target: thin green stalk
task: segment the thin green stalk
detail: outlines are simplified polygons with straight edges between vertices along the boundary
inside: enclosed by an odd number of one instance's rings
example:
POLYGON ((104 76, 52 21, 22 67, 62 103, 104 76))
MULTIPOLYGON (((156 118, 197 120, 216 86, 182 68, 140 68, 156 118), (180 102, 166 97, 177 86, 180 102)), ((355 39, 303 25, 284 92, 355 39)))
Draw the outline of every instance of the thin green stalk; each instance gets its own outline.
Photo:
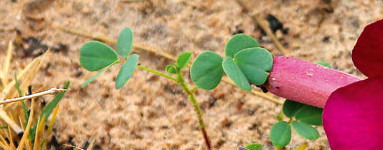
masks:
POLYGON ((141 65, 137 65, 138 68, 148 71, 155 74, 166 78, 174 81, 177 82, 177 79, 171 76, 161 72, 157 70, 146 67, 141 65))
POLYGON ((195 92, 197 89, 197 87, 195 87, 191 89, 190 87, 191 86, 186 83, 181 71, 178 71, 177 74, 177 78, 175 78, 162 72, 155 69, 149 68, 141 65, 137 65, 138 68, 148 71, 155 74, 166 78, 174 81, 180 85, 184 91, 188 96, 188 99, 192 102, 194 109, 197 114, 197 115, 199 122, 199 127, 203 135, 204 140, 208 150, 211 150, 211 146, 209 138, 205 128, 205 124, 202 116, 202 112, 198 103, 195 97, 195 92))
MULTIPOLYGON (((26 122, 24 124, 24 129, 27 126, 28 122, 27 122, 29 119, 29 114, 27 106, 25 101, 21 101, 22 106, 25 117, 26 122)), ((14 72, 14 75, 15 85, 19 95, 19 97, 22 97, 23 96, 22 92, 20 88, 20 83, 17 78, 16 72, 14 72)))
POLYGON ((189 100, 192 102, 194 109, 197 114, 197 115, 199 122, 199 127, 203 135, 204 140, 208 150, 211 150, 211 145, 210 140, 207 133, 205 128, 205 124, 202 116, 202 112, 198 103, 195 97, 195 93, 196 89, 195 88, 191 89, 190 90, 190 86, 187 84, 186 84, 183 76, 181 72, 178 72, 177 75, 178 84, 180 85, 188 96, 189 100))

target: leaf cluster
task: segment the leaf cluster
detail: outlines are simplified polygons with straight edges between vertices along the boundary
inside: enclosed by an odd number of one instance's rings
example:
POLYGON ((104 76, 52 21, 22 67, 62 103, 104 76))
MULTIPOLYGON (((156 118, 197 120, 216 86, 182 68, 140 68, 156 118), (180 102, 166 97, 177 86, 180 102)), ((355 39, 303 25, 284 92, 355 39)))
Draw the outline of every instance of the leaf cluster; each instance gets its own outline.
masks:
POLYGON ((119 89, 124 86, 127 81, 129 80, 138 64, 139 55, 135 54, 130 55, 132 49, 133 41, 133 31, 129 28, 125 28, 120 34, 117 41, 116 48, 116 52, 109 46, 101 42, 95 41, 91 41, 86 43, 81 47, 80 52, 80 63, 82 67, 89 71, 99 71, 98 73, 83 83, 82 87, 84 87, 95 80, 98 77, 115 64, 120 63, 118 56, 122 57, 121 61, 123 64, 118 73, 115 84, 115 88, 119 89))
POLYGON ((174 64, 168 65, 167 65, 165 69, 166 71, 167 72, 171 74, 176 74, 181 72, 182 70, 183 69, 188 66, 189 63, 192 57, 192 53, 190 52, 184 52, 182 53, 178 56, 177 60, 174 64))
POLYGON ((291 128, 299 135, 304 138, 311 140, 316 140, 319 136, 319 132, 312 126, 315 125, 317 126, 322 125, 322 108, 315 107, 294 101, 290 100, 286 100, 283 105, 282 111, 285 116, 289 118, 289 122, 281 120, 277 123, 272 126, 270 134, 270 139, 275 147, 283 147, 289 144, 291 137, 291 128))
POLYGON ((237 34, 230 39, 227 43, 225 47, 225 58, 223 58, 215 52, 210 51, 206 51, 198 55, 192 65, 190 72, 192 80, 197 86, 201 88, 206 90, 210 90, 214 88, 219 84, 224 73, 240 88, 247 91, 251 91, 251 84, 257 85, 261 85, 265 83, 269 75, 268 71, 271 71, 273 63, 273 58, 269 51, 260 47, 258 42, 253 38, 247 35, 243 34, 237 34))
MULTIPOLYGON (((237 34, 228 41, 225 47, 225 59, 213 51, 206 51, 198 55, 194 61, 190 69, 190 75, 193 82, 199 87, 206 90, 210 90, 216 87, 220 82, 224 73, 239 87, 247 91, 251 91, 251 84, 258 85, 265 83, 272 68, 273 62, 271 54, 265 49, 259 47, 259 44, 256 40, 249 36, 244 34, 237 34)), ((118 38, 115 51, 109 46, 101 42, 95 41, 91 41, 84 44, 80 50, 80 63, 82 67, 89 71, 99 71, 98 73, 86 81, 82 86, 84 87, 93 81, 112 66, 123 61, 123 64, 116 78, 115 87, 118 89, 124 86, 124 85, 132 75, 138 63, 138 55, 134 54, 130 55, 132 49, 133 39, 133 31, 129 28, 125 28, 120 34, 118 38), (123 59, 119 60, 118 56, 122 57, 123 59)), ((171 74, 176 74, 186 67, 187 67, 193 54, 189 52, 185 52, 180 54, 175 64, 167 65, 165 71, 171 74)))
MULTIPOLYGON (((200 88, 207 90, 211 90, 218 86, 224 73, 240 88, 247 91, 251 91, 251 85, 261 85, 266 82, 273 65, 273 58, 269 51, 260 47, 258 42, 253 38, 244 34, 237 34, 228 41, 225 46, 225 58, 212 51, 205 51, 197 56, 191 66, 190 71, 190 76, 193 82, 200 88)), ((93 81, 112 66, 118 63, 124 62, 116 78, 115 87, 118 89, 124 86, 132 75, 138 63, 138 55, 134 54, 130 55, 132 49, 133 39, 133 31, 129 28, 125 28, 120 34, 117 41, 116 50, 103 43, 96 41, 91 41, 86 43, 81 47, 80 54, 80 62, 81 66, 90 71, 100 71, 84 83, 83 87, 93 81), (121 61, 118 56, 122 57, 121 61)), ((301 136, 307 139, 313 140, 319 138, 319 133, 312 125, 322 125, 322 109, 289 100, 286 100, 283 106, 283 113, 290 121, 283 121, 282 115, 278 120, 280 121, 272 126, 270 135, 270 139, 277 148, 281 148, 290 143, 292 130, 301 136)), ((179 55, 175 63, 166 66, 165 70, 169 75, 156 70, 140 66, 140 68, 175 81, 185 90, 185 92, 192 95, 193 90, 189 89, 189 85, 186 84, 182 75, 182 69, 187 67, 192 57, 192 53, 188 52, 184 52, 179 55), (176 78, 171 75, 175 74, 176 78)), ((251 150, 257 150, 263 147, 258 144, 251 144, 240 148, 251 150)), ((324 62, 320 62, 321 65, 330 66, 324 62)))

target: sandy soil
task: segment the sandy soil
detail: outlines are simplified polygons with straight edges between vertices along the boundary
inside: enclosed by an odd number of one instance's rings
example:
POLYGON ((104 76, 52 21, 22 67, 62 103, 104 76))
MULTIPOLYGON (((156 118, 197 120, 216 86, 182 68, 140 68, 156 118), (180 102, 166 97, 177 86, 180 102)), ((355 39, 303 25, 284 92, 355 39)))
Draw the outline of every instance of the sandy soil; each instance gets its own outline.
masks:
MULTIPOLYGON (((97 149, 204 149, 204 143, 197 126, 197 122, 192 105, 179 87, 170 81, 162 79, 142 70, 137 70, 126 86, 120 90, 114 89, 114 80, 118 71, 116 66, 107 72, 95 82, 83 89, 80 86, 85 80, 95 74, 80 68, 78 57, 78 52, 81 44, 92 39, 66 33, 51 26, 61 25, 115 38, 124 27, 132 27, 135 33, 135 42, 145 43, 175 55, 185 51, 192 51, 195 55, 205 50, 211 50, 223 55, 224 43, 236 32, 240 30, 259 39, 262 35, 261 30, 250 16, 259 12, 264 19, 269 14, 274 15, 289 29, 287 35, 278 30, 276 34, 289 51, 291 56, 314 62, 319 61, 329 61, 336 69, 363 77, 352 64, 350 53, 357 38, 365 25, 383 17, 383 3, 379 0, 358 0, 354 1, 342 0, 337 1, 325 0, 305 1, 277 0, 249 1, 255 12, 248 14, 243 13, 240 7, 235 1, 229 0, 216 1, 212 0, 145 0, 133 2, 126 2, 118 0, 58 0, 54 2, 50 0, 34 0, 32 7, 28 0, 1 0, 0 5, 0 59, 4 60, 7 41, 16 39, 15 29, 19 30, 24 38, 33 36, 49 47, 58 47, 60 43, 67 46, 56 49, 52 54, 35 80, 33 85, 44 85, 48 87, 58 87, 68 80, 72 82, 70 90, 60 105, 60 113, 55 126, 57 130, 55 134, 62 144, 73 138, 73 143, 80 146, 86 141, 94 141, 97 149)), ((280 112, 281 106, 240 90, 222 82, 218 88, 210 92, 199 90, 197 97, 203 111, 209 134, 215 149, 234 149, 238 146, 252 142, 262 143, 266 149, 272 149, 268 137, 271 125, 276 122, 275 116, 280 112)), ((141 64, 162 70, 171 61, 146 52, 134 51, 140 54, 141 64)), ((290 148, 308 142, 309 149, 329 149, 323 129, 319 127, 322 137, 314 141, 306 141, 294 134, 290 148)), ((37 50, 30 55, 25 49, 19 48, 14 54, 16 61, 13 65, 14 68, 21 68, 30 62, 37 50)), ((276 55, 280 54, 269 37, 262 37, 260 41, 262 46, 272 51, 276 55)))

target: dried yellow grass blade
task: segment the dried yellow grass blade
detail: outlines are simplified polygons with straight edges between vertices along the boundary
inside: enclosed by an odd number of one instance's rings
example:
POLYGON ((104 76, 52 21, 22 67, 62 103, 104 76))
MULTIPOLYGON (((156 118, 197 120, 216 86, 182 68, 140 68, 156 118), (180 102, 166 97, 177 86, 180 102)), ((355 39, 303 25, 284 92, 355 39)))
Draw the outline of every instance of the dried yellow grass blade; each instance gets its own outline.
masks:
MULTIPOLYGON (((17 150, 23 150, 24 148, 24 144, 29 141, 27 141, 27 140, 29 133, 32 123, 32 118, 34 117, 29 117, 28 122, 28 123, 25 130, 23 135, 21 139, 18 147, 17 150)), ((35 101, 36 100, 32 99, 31 106, 30 116, 33 116, 34 114, 34 105, 35 101)))
POLYGON ((8 138, 10 141, 10 148, 12 149, 16 149, 16 148, 13 141, 11 130, 9 127, 8 129, 7 132, 8 130, 7 134, 8 138))
POLYGON ((30 143, 28 139, 28 142, 26 144, 26 149, 28 150, 32 150, 31 144, 30 143))
POLYGON ((288 149, 291 150, 305 150, 307 148, 307 144, 305 143, 303 144, 297 148, 293 149, 288 149))
POLYGON ((10 147, 1 142, 0 141, 0 145, 1 149, 7 150, 11 148, 10 147))
POLYGON ((14 122, 7 114, 3 109, 0 109, 0 118, 7 124, 8 124, 9 127, 14 130, 17 134, 22 133, 22 130, 19 125, 14 122))
MULTIPOLYGON (((44 54, 44 55, 34 59, 23 71, 19 73, 18 78, 18 79, 22 79, 24 81, 20 86, 20 88, 26 88, 27 85, 30 85, 32 79, 39 69, 41 65, 41 64, 45 57, 47 53, 44 54)), ((12 119, 10 119, 6 112, 1 108, 0 111, 0 118, 6 123, 17 133, 21 133, 23 131, 22 130, 19 125, 15 123, 12 119)), ((4 100, 4 98, 8 96, 15 95, 17 90, 15 88, 15 82, 14 80, 8 84, 7 85, 3 90, 2 93, 0 100, 4 100)))
POLYGON ((37 126, 35 137, 35 140, 33 150, 39 150, 41 145, 41 143, 43 136, 44 128, 45 120, 46 116, 44 114, 41 120, 40 118, 37 126))
POLYGON ((8 47, 6 60, 4 66, 3 71, 2 69, 3 77, 2 75, 1 80, 4 86, 6 86, 8 83, 8 73, 10 65, 10 64, 12 57, 12 53, 14 48, 13 45, 13 41, 9 41, 8 47))
POLYGON ((4 135, 0 135, 0 145, 1 149, 8 150, 6 149, 10 149, 10 147, 7 142, 3 136, 4 135))
MULTIPOLYGON (((23 81, 20 85, 20 89, 26 89, 28 85, 30 85, 32 81, 32 80, 40 68, 42 63, 45 59, 47 54, 48 54, 48 51, 41 56, 34 59, 31 63, 27 65, 27 67, 22 70, 17 76, 18 80, 23 81)), ((15 80, 13 80, 3 89, 2 94, 0 100, 2 100, 6 98, 7 97, 15 97, 16 93, 17 95, 17 91, 15 88, 15 80)))
POLYGON ((31 144, 29 140, 28 140, 26 144, 26 149, 28 150, 32 150, 31 144))
POLYGON ((52 132, 53 126, 57 116, 59 108, 59 105, 57 105, 55 109, 53 111, 52 117, 49 123, 48 129, 47 132, 48 134, 46 135, 50 135, 52 132))

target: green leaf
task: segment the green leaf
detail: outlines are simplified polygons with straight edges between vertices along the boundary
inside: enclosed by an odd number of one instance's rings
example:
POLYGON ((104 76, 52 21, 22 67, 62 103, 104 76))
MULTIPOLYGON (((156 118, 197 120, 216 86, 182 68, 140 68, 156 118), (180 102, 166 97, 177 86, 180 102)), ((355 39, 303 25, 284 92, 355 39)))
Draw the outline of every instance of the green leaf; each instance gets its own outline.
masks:
POLYGON ((313 125, 322 125, 322 115, 323 109, 321 108, 316 107, 308 105, 305 105, 296 112, 295 115, 296 120, 298 120, 298 121, 313 125))
POLYGON ((14 76, 15 84, 17 91, 19 95, 19 97, 22 97, 23 96, 22 92, 20 88, 20 82, 18 80, 16 72, 14 72, 14 76))
POLYGON ((331 65, 327 62, 316 62, 315 64, 321 65, 328 68, 331 68, 331 65))
POLYGON ((251 87, 249 83, 249 82, 246 77, 242 72, 240 68, 234 62, 232 58, 230 57, 228 57, 223 60, 223 67, 224 71, 232 81, 234 81, 235 84, 242 89, 247 91, 251 91, 251 87))
POLYGON ((198 55, 192 65, 190 71, 191 78, 194 83, 199 87, 206 90, 210 90, 216 87, 220 82, 223 74, 222 63, 222 57, 215 53, 210 51, 206 51, 198 55))
POLYGON ((262 150, 262 145, 257 143, 252 143, 247 145, 243 148, 246 148, 248 150, 262 150))
MULTIPOLYGON (((66 92, 66 91, 62 92, 57 93, 53 100, 46 105, 43 109, 40 115, 40 119, 41 117, 42 119, 45 114, 45 121, 48 117, 49 118, 50 115, 54 109, 58 104, 66 92)), ((70 83, 71 82, 67 81, 64 86, 63 89, 65 89, 65 90, 69 88, 70 83)))
POLYGON ((307 139, 313 140, 318 138, 319 136, 319 134, 317 130, 311 126, 305 123, 297 122, 298 121, 293 121, 292 124, 293 129, 301 136, 307 139))
POLYGON ((138 58, 139 56, 137 54, 133 54, 128 58, 121 68, 117 76, 115 84, 115 88, 118 89, 119 89, 124 86, 125 83, 129 80, 133 73, 138 63, 138 58))
POLYGON ((115 52, 112 48, 105 44, 97 41, 91 41, 86 43, 81 47, 80 52, 80 62, 81 66, 90 71, 96 71, 101 69, 113 63, 118 60, 117 54, 115 52))
MULTIPOLYGON (((25 117, 26 122, 24 124, 24 129, 27 126, 29 118, 29 114, 27 106, 25 101, 21 101, 22 106, 24 115, 25 117)), ((23 95, 20 88, 20 82, 19 82, 15 71, 14 74, 15 85, 19 95, 19 97, 22 97, 23 95)))
POLYGON ((132 50, 133 40, 133 32, 131 28, 126 28, 122 30, 119 36, 117 41, 116 48, 118 55, 125 57, 127 57, 131 51, 132 50))
POLYGON ((271 71, 273 64, 273 58, 269 51, 265 49, 257 47, 255 48, 249 48, 242 50, 236 54, 234 58, 236 62, 236 63, 246 77, 250 83, 257 85, 261 85, 265 83, 268 78, 269 74, 268 71, 271 71))
POLYGON ((289 144, 289 143, 291 139, 291 126, 285 121, 280 121, 272 126, 270 134, 270 139, 275 146, 279 147, 283 147, 289 144))
POLYGON ((98 77, 102 74, 108 69, 110 68, 108 67, 105 68, 100 71, 95 75, 90 78, 83 83, 81 87, 83 88, 87 86, 88 84, 92 82, 98 77))
POLYGON ((247 48, 258 47, 259 47, 259 43, 253 38, 250 36, 243 34, 236 34, 226 43, 225 48, 225 56, 228 57, 234 57, 235 54, 240 51, 247 48))
POLYGON ((178 65, 178 69, 181 70, 187 66, 192 56, 192 53, 190 52, 183 52, 183 53, 179 55, 177 60, 176 63, 178 65))
POLYGON ((177 71, 174 65, 167 65, 165 69, 166 71, 167 72, 172 74, 176 74, 177 72, 177 71))
POLYGON ((285 100, 285 101, 282 108, 283 112, 286 116, 291 118, 295 116, 295 114, 301 107, 305 106, 305 104, 290 100, 285 100))

